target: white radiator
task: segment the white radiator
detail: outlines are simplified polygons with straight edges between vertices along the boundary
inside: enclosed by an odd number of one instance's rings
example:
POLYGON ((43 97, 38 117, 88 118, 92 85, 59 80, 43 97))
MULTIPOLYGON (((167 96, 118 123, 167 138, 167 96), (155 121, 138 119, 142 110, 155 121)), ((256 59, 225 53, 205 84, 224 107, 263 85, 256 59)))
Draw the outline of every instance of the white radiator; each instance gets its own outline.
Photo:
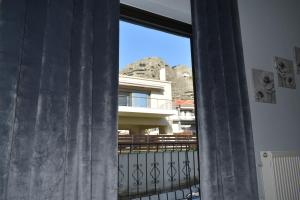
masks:
POLYGON ((262 164, 262 176, 265 196, 265 200, 300 200, 300 152, 279 152, 265 151, 260 153, 262 164))

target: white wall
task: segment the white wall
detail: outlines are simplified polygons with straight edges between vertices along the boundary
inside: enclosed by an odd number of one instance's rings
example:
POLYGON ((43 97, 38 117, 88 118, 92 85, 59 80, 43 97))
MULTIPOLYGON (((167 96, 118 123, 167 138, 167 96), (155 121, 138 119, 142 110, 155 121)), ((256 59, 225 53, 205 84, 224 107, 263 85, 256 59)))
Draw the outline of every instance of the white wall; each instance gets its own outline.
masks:
POLYGON ((294 54, 293 49, 295 45, 300 46, 300 0, 254 0, 248 1, 244 0, 240 0, 239 5, 244 54, 249 92, 253 129, 255 145, 256 151, 267 150, 300 150, 300 75, 296 75, 297 90, 278 88, 277 76, 275 76, 277 104, 267 104, 255 102, 254 95, 251 72, 252 67, 269 71, 274 71, 274 56, 279 56, 290 59, 294 59, 294 54))
MULTIPOLYGON (((275 72, 274 67, 274 56, 279 56, 290 59, 294 59, 294 54, 293 49, 295 45, 300 47, 300 0, 239 0, 240 19, 247 79, 248 85, 252 120, 255 149, 257 157, 257 164, 260 164, 258 156, 259 151, 267 150, 282 151, 300 150, 300 75, 296 75, 296 90, 281 88, 278 87, 277 75, 275 73, 275 81, 277 104, 256 103, 254 97, 254 92, 252 80, 252 74, 251 69, 256 68, 275 72)), ((260 177, 259 173, 259 182, 260 196, 263 196, 260 177)), ((257 172, 260 173, 259 167, 257 172)))

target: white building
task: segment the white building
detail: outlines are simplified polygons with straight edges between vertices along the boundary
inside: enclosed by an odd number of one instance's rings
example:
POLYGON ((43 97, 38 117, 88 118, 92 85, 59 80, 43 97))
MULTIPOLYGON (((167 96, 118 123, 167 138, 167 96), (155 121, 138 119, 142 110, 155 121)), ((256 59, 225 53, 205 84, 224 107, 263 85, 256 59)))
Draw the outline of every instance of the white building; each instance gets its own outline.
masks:
POLYGON ((176 114, 171 116, 170 118, 172 121, 172 129, 174 134, 194 134, 196 133, 195 116, 195 110, 194 101, 192 100, 174 100, 173 104, 175 105, 173 106, 176 110, 176 114))
POLYGON ((191 134, 195 133, 195 125, 194 104, 194 100, 172 100, 172 93, 171 82, 165 79, 166 76, 164 67, 160 71, 160 80, 143 78, 139 77, 120 75, 119 78, 119 103, 118 118, 119 116, 118 128, 120 134, 191 134))
POLYGON ((119 106, 118 117, 119 115, 118 129, 123 131, 119 132, 130 132, 130 134, 143 134, 156 132, 154 130, 159 130, 158 133, 161 134, 172 134, 172 122, 169 118, 169 116, 174 115, 174 111, 172 108, 172 97, 171 82, 165 80, 165 69, 163 68, 160 72, 160 80, 142 78, 138 77, 119 75, 119 106))

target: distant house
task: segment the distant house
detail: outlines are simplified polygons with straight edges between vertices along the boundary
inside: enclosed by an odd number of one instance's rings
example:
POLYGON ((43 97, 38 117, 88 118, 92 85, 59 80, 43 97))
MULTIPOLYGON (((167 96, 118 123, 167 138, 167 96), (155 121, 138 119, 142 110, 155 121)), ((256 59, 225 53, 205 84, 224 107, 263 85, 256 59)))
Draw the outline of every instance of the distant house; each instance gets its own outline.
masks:
POLYGON ((195 113, 194 100, 174 100, 173 102, 173 106, 176 110, 176 114, 172 116, 171 115, 173 133, 176 134, 195 134, 196 132, 195 119, 195 113))

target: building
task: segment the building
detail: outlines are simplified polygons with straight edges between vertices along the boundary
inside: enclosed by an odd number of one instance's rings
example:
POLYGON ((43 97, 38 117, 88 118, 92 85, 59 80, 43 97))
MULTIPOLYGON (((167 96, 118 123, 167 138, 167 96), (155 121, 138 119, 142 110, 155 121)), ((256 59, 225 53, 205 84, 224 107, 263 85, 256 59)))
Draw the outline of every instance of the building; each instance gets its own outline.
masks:
POLYGON ((119 120, 118 124, 119 134, 196 134, 195 122, 194 101, 192 100, 184 100, 172 99, 172 81, 166 81, 166 73, 165 68, 160 68, 159 79, 155 79, 133 76, 119 75, 119 94, 118 96, 119 108, 118 112, 119 120))
POLYGON ((175 112, 172 108, 172 101, 171 82, 165 80, 165 68, 160 69, 160 80, 129 76, 121 75, 119 77, 119 106, 118 115, 119 119, 118 124, 119 133, 142 134, 152 134, 156 133, 163 134, 172 134, 172 120, 170 120, 170 116, 174 115, 175 112))
MULTIPOLYGON (((122 88, 122 80, 125 79, 121 77, 127 77, 127 82, 134 82, 144 80, 148 80, 147 83, 144 82, 139 84, 158 84, 156 83, 162 80, 166 80, 171 83, 171 87, 167 87, 163 90, 172 90, 165 93, 171 94, 173 111, 173 115, 167 118, 168 123, 173 125, 168 129, 167 133, 172 134, 187 134, 191 135, 196 133, 195 123, 194 106, 194 100, 193 81, 192 68, 188 66, 179 64, 172 67, 161 58, 157 57, 146 57, 128 64, 125 68, 120 71, 121 76, 120 80, 120 85, 122 88), (134 77, 139 77, 140 79, 134 77)), ((124 98, 128 98, 128 94, 120 93, 121 96, 124 95, 124 98)), ((145 92, 143 92, 145 99, 150 97, 145 96, 145 92)), ((121 97, 120 101, 121 105, 123 101, 121 97)), ((152 130, 151 133, 159 133, 152 130)), ((122 131, 122 133, 128 133, 128 131, 122 131)), ((138 106, 130 105, 133 107, 137 107, 138 106)), ((134 90, 134 88, 130 88, 130 90, 134 90)), ((170 98, 170 96, 162 98, 170 98)), ((128 102, 126 105, 128 106, 128 102)))
POLYGON ((191 134, 195 135, 196 134, 195 117, 195 110, 194 101, 192 100, 174 100, 174 106, 173 106, 176 110, 175 115, 171 116, 173 133, 176 134, 191 134))

